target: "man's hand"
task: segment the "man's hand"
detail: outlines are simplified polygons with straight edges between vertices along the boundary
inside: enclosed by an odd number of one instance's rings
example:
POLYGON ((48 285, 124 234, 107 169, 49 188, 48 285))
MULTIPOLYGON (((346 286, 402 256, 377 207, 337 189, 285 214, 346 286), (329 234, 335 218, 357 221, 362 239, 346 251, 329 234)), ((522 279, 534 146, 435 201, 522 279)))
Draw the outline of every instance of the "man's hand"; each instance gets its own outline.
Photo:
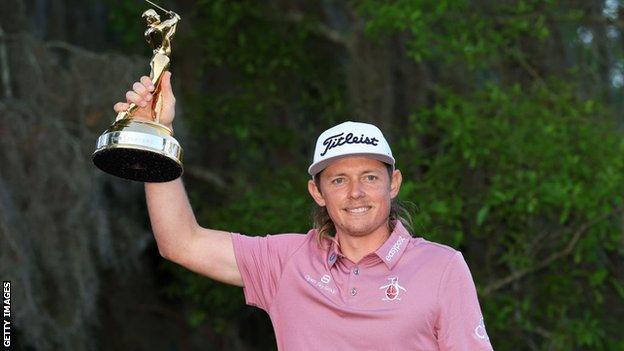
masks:
MULTIPOLYGON (((118 113, 124 111, 129 108, 131 102, 135 104, 139 107, 133 114, 133 118, 144 120, 151 120, 152 112, 152 105, 154 98, 153 93, 155 88, 153 83, 150 78, 146 76, 142 76, 139 81, 134 83, 131 90, 126 92, 126 102, 119 102, 114 105, 114 110, 118 113)), ((172 127, 172 123, 175 116, 175 98, 172 91, 170 79, 172 74, 167 71, 162 76, 160 89, 162 101, 162 109, 160 117, 160 123, 170 128, 172 127)))

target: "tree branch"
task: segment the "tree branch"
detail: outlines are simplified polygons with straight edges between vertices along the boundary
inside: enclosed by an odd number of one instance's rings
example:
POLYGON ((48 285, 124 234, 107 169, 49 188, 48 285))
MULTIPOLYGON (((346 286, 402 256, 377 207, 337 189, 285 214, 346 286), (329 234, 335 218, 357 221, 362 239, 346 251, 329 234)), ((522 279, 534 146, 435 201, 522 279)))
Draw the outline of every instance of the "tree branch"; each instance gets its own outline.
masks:
POLYGON ((73 54, 78 54, 90 58, 94 59, 105 60, 108 58, 109 54, 99 54, 80 47, 75 45, 73 45, 63 41, 49 41, 44 43, 45 47, 49 49, 62 49, 67 51, 73 54))
POLYGON ((617 211, 622 209, 617 208, 612 211, 604 214, 591 221, 585 223, 575 231, 571 239, 563 250, 555 252, 543 260, 531 267, 516 271, 505 277, 495 281, 487 286, 482 291, 482 296, 488 296, 493 292, 506 286, 517 280, 521 279, 527 275, 548 266, 553 262, 566 256, 572 253, 582 235, 586 233, 593 226, 607 218, 617 211))
POLYGON ((216 173, 212 171, 202 167, 195 166, 189 165, 185 165, 185 174, 195 179, 209 183, 219 188, 223 188, 226 186, 226 182, 216 173))
POLYGON ((334 43, 348 47, 351 45, 349 37, 346 35, 329 27, 322 22, 306 23, 309 22, 302 13, 294 11, 290 11, 285 14, 282 18, 283 21, 292 23, 297 24, 302 24, 312 32, 334 43))

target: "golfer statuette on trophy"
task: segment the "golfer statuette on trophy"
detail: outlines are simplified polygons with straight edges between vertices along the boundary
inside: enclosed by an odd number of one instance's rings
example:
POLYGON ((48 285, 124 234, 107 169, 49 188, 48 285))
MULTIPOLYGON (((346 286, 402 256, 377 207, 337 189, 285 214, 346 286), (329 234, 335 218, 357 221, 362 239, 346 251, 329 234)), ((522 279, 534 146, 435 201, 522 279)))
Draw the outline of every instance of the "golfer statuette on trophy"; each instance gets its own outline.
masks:
POLYGON ((171 129, 159 123, 162 106, 162 101, 160 91, 160 83, 162 75, 169 68, 171 49, 171 41, 175 33, 180 16, 147 0, 145 0, 165 13, 166 18, 162 20, 158 13, 153 9, 146 10, 142 16, 146 21, 148 26, 144 34, 146 40, 153 49, 153 56, 150 63, 151 68, 150 77, 155 87, 151 106, 152 116, 151 120, 145 120, 133 119, 133 114, 139 107, 131 103, 127 110, 120 112, 111 126, 98 138, 95 151, 92 156, 92 160, 97 167, 106 172, 119 177, 142 182, 166 182, 177 178, 183 173, 182 162, 182 150, 171 129))

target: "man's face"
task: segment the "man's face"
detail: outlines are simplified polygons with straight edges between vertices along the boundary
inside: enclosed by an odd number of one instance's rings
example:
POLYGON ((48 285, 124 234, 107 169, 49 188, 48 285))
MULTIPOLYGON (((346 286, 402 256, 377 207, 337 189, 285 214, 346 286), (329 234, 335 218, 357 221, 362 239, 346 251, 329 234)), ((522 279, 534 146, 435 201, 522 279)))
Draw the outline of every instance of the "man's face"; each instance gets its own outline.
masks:
POLYGON ((387 223, 392 199, 398 194, 401 182, 401 173, 396 169, 390 178, 386 165, 379 161, 371 158, 358 156, 351 156, 334 161, 320 173, 319 189, 314 181, 310 181, 308 185, 310 193, 318 205, 326 207, 330 217, 334 223, 336 230, 340 235, 361 236, 372 234, 387 234, 387 223))

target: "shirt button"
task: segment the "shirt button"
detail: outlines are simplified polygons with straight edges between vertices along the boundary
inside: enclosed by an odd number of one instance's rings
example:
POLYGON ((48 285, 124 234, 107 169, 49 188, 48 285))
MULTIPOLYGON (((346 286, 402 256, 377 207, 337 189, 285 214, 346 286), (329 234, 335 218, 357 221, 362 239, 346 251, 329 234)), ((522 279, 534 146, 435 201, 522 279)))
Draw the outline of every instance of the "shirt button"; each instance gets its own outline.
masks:
POLYGON ((357 294, 357 290, 356 288, 352 288, 351 291, 351 295, 354 296, 357 294))
POLYGON ((337 258, 335 253, 333 253, 328 257, 328 261, 331 265, 332 264, 336 261, 336 257, 337 258))
POLYGON ((353 272, 355 275, 359 275, 359 268, 356 267, 353 272))

